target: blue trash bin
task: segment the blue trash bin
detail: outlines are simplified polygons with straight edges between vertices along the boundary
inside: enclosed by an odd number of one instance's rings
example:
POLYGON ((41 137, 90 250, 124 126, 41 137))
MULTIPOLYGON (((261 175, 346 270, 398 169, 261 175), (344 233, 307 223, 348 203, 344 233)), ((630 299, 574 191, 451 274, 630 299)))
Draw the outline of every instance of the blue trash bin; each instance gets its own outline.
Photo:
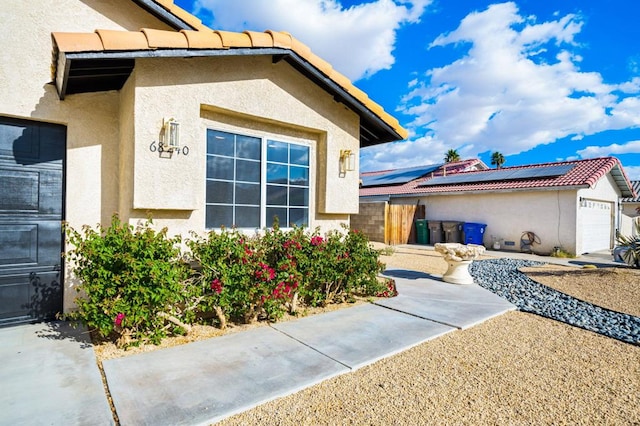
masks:
POLYGON ((464 223, 463 227, 463 231, 465 236, 464 240, 465 244, 473 244, 482 245, 484 232, 487 225, 478 223, 464 223))

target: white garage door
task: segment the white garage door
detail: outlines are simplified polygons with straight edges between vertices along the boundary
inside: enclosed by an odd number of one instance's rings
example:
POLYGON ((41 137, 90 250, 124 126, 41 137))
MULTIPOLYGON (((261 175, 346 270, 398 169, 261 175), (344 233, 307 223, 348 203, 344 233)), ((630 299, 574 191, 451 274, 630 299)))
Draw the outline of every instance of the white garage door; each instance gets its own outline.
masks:
POLYGON ((607 202, 583 199, 580 205, 580 210, 582 218, 582 252, 585 253, 611 249, 612 227, 613 208, 612 203, 607 202))

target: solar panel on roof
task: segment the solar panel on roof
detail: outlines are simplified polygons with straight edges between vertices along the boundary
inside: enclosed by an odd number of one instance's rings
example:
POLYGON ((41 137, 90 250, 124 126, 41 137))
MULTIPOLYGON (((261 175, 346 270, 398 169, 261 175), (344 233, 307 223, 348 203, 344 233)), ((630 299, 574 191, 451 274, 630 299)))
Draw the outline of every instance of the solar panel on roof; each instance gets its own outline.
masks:
POLYGON ((478 172, 462 173, 446 176, 436 177, 425 182, 419 186, 453 185, 467 183, 481 183, 488 182, 503 181, 560 176, 569 172, 575 165, 571 164, 564 164, 560 165, 531 167, 522 169, 502 169, 478 172))
POLYGON ((378 186, 383 185, 397 185, 406 183, 421 177, 438 169, 442 164, 432 165, 401 169, 393 170, 382 174, 371 176, 362 176, 362 187, 378 186))

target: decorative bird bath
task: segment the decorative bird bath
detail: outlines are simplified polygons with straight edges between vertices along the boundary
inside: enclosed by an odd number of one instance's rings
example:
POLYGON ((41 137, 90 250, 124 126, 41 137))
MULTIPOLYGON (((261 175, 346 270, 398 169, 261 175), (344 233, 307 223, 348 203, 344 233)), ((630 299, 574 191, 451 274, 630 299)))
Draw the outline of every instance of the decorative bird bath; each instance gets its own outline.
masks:
POLYGON ((443 281, 455 284, 473 284, 473 278, 470 274, 468 269, 472 261, 476 259, 485 252, 485 246, 470 244, 466 245, 458 243, 436 243, 435 250, 443 255, 449 266, 447 271, 443 276, 443 281))

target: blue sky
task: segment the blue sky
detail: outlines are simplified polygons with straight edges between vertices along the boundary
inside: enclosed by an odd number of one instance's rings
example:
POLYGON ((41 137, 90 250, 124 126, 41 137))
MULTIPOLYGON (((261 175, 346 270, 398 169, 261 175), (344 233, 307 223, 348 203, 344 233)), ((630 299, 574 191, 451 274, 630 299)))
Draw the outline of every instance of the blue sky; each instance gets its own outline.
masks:
POLYGON ((215 29, 234 31, 270 29, 289 32, 330 63, 399 120, 410 133, 408 140, 364 149, 360 158, 362 171, 414 166, 441 162, 447 149, 456 149, 463 158, 479 158, 489 165, 491 152, 499 151, 506 157, 506 166, 614 155, 620 159, 630 180, 640 180, 640 24, 640 2, 633 0, 569 0, 557 1, 519 0, 508 2, 471 0, 175 0, 176 4, 195 14, 207 25, 215 29))

